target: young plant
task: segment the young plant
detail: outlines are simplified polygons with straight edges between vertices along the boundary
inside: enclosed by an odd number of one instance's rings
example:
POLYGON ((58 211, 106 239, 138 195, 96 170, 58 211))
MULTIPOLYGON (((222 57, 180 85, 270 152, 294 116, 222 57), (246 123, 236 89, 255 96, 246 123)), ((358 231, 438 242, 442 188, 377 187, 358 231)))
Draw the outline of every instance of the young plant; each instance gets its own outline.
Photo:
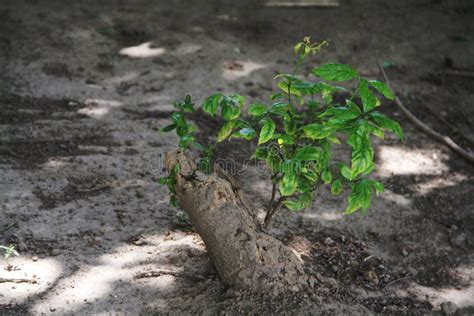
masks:
MULTIPOLYGON (((172 114, 172 124, 162 128, 166 132, 174 130, 180 138, 179 147, 183 149, 194 147, 203 153, 198 165, 202 171, 211 172, 213 163, 212 158, 218 143, 235 138, 258 142, 253 158, 264 161, 271 173, 272 191, 264 222, 265 226, 269 225, 273 216, 282 205, 293 211, 304 209, 312 204, 315 191, 320 185, 331 185, 331 194, 338 195, 346 188, 351 189, 345 214, 351 214, 359 210, 364 212, 370 207, 372 192, 379 193, 385 189, 381 183, 368 177, 375 169, 373 148, 371 142, 372 135, 383 139, 385 131, 393 132, 397 137, 403 140, 403 133, 399 124, 378 111, 380 104, 379 95, 393 101, 394 95, 387 85, 379 81, 365 78, 350 66, 338 63, 329 63, 312 69, 310 74, 320 80, 309 82, 296 74, 307 57, 320 52, 323 47, 328 45, 327 41, 312 43, 308 37, 295 46, 296 61, 292 72, 277 75, 279 92, 271 95, 269 104, 254 103, 249 106, 248 117, 242 117, 242 109, 244 105, 244 97, 236 94, 226 96, 220 93, 213 94, 203 101, 201 109, 213 118, 220 113, 224 123, 217 132, 215 142, 211 144, 199 144, 193 135, 197 129, 186 121, 186 114, 196 111, 189 95, 182 101, 174 104, 177 111, 172 114), (351 150, 351 161, 349 165, 342 163, 332 163, 332 147, 340 144, 343 138, 351 150), (333 84, 335 82, 354 82, 356 87, 353 91, 333 84), (349 96, 341 103, 334 101, 336 94, 349 96)), ((174 179, 177 171, 173 170, 168 177, 161 179, 161 183, 169 185, 171 193, 171 204, 177 205, 174 187, 174 179)))
POLYGON ((19 256, 19 253, 16 251, 14 246, 13 245, 5 246, 0 245, 0 249, 4 250, 4 257, 7 261, 10 257, 15 256, 19 256))

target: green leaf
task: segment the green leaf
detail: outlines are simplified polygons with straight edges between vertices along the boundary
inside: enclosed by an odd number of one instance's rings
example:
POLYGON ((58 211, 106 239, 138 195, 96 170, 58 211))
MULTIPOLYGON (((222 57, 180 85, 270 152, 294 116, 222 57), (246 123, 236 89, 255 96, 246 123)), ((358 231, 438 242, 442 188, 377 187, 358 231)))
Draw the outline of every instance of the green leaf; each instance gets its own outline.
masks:
POLYGON ((223 118, 224 119, 229 121, 232 120, 237 119, 240 115, 240 108, 232 104, 226 103, 224 103, 221 108, 221 114, 223 118))
POLYGON ((340 169, 341 175, 345 178, 349 180, 350 180, 352 176, 352 172, 350 168, 347 165, 343 164, 342 165, 340 169))
POLYGON ((264 115, 266 111, 267 110, 265 105, 261 104, 252 104, 249 109, 248 112, 249 115, 257 117, 260 116, 264 115))
POLYGON ((385 189, 383 184, 375 180, 367 180, 371 182, 371 186, 375 189, 377 196, 379 193, 383 193, 385 189))
POLYGON ((392 131, 399 139, 404 140, 404 137, 403 132, 399 123, 376 111, 369 114, 371 115, 369 116, 370 120, 374 122, 378 127, 392 131))
POLYGON ((293 195, 296 191, 297 188, 296 173, 292 172, 288 172, 286 173, 285 173, 279 184, 279 188, 281 196, 289 196, 293 195))
POLYGON ((175 127, 176 129, 176 124, 172 124, 168 125, 162 128, 161 129, 162 132, 168 132, 174 129, 175 127))
POLYGON ((341 122, 344 122, 352 120, 357 118, 361 115, 361 111, 356 107, 357 108, 351 107, 331 107, 318 116, 320 117, 331 116, 341 122))
POLYGON ((182 111, 187 112, 194 112, 194 103, 192 103, 190 95, 186 95, 186 96, 182 102, 175 102, 173 103, 173 107, 182 111))
POLYGON ((243 128, 232 135, 232 137, 239 138, 243 138, 247 140, 250 140, 256 137, 256 132, 253 128, 249 127, 245 127, 247 128, 243 128))
POLYGON ((339 178, 332 183, 331 189, 331 193, 334 195, 338 195, 342 193, 343 189, 343 185, 341 180, 339 178))
POLYGON ((230 104, 234 105, 240 108, 241 107, 244 105, 244 98, 242 95, 236 94, 234 94, 227 97, 226 98, 226 102, 230 104))
POLYGON ((308 145, 303 147, 302 147, 297 150, 295 155, 294 158, 298 160, 305 161, 316 161, 320 159, 321 152, 321 148, 316 147, 308 145))
POLYGON ((347 214, 351 214, 355 212, 360 209, 364 211, 370 207, 371 201, 371 196, 372 192, 371 189, 372 185, 371 185, 369 180, 364 179, 352 184, 352 191, 348 198, 348 204, 347 208, 344 213, 347 214))
POLYGON ((332 81, 336 81, 340 82, 349 80, 358 77, 358 73, 351 67, 347 65, 343 64, 335 63, 329 63, 320 67, 312 69, 312 73, 315 75, 325 80, 332 81))
POLYGON ((322 139, 327 137, 332 134, 333 130, 332 131, 332 127, 330 127, 315 123, 311 124, 310 124, 303 127, 303 130, 306 136, 313 140, 318 139, 322 139))
POLYGON ((229 121, 225 123, 219 131, 217 137, 217 142, 221 142, 227 138, 231 135, 232 131, 236 124, 236 121, 229 121))
POLYGON ((374 153, 371 144, 369 136, 369 130, 367 127, 367 122, 364 122, 357 127, 351 134, 347 141, 347 142, 352 148, 352 156, 351 160, 352 168, 352 175, 350 180, 355 179, 358 175, 363 173, 372 168, 373 168, 373 163, 374 153))
POLYGON ((340 140, 337 137, 333 136, 328 136, 327 139, 331 142, 335 144, 341 144, 340 140))
POLYGON ((358 91, 361 99, 364 111, 366 113, 372 110, 378 105, 379 101, 369 88, 368 81, 364 79, 361 79, 359 83, 358 91))
POLYGON ((209 113, 213 118, 217 112, 217 111, 221 97, 224 96, 221 94, 213 94, 206 99, 202 105, 202 108, 204 112, 209 113))
POLYGON ((371 125, 370 128, 371 133, 376 136, 380 138, 380 139, 384 139, 384 134, 383 129, 382 131, 379 127, 371 125))
POLYGON ((268 150, 268 154, 266 158, 266 162, 269 168, 274 172, 279 170, 280 168, 281 158, 276 149, 270 148, 270 150, 268 150))
POLYGON ((253 156, 253 158, 262 159, 266 159, 268 155, 268 151, 266 147, 258 147, 255 152, 253 156))
POLYGON ((170 202, 169 202, 172 207, 178 207, 179 205, 177 198, 177 196, 173 194, 173 195, 170 196, 170 202))
POLYGON ((332 174, 330 170, 331 169, 324 169, 321 175, 321 178, 325 184, 327 184, 331 183, 332 179, 332 174))
POLYGON ((283 98, 283 94, 280 92, 272 94, 270 98, 273 101, 274 100, 283 98))
POLYGON ((289 85, 289 83, 283 80, 278 83, 278 87, 284 92, 287 94, 298 95, 296 96, 301 96, 301 94, 293 85, 289 85))
POLYGON ((185 135, 180 138, 179 147, 183 148, 187 148, 193 141, 194 143, 195 138, 193 136, 187 135, 185 135))
POLYGON ((179 112, 173 112, 171 118, 173 122, 177 125, 187 124, 186 123, 184 116, 179 112))
POLYGON ((394 100, 395 97, 393 93, 389 87, 384 83, 376 80, 369 80, 368 82, 378 91, 386 98, 390 100, 394 100))
POLYGON ((312 202, 312 196, 311 192, 307 192, 302 194, 296 199, 289 200, 285 200, 283 203, 287 208, 293 211, 296 211, 301 210, 310 206, 312 202))
POLYGON ((260 134, 258 142, 259 145, 268 142, 272 137, 274 133, 275 129, 275 122, 271 119, 268 118, 263 120, 263 126, 260 132, 260 134))

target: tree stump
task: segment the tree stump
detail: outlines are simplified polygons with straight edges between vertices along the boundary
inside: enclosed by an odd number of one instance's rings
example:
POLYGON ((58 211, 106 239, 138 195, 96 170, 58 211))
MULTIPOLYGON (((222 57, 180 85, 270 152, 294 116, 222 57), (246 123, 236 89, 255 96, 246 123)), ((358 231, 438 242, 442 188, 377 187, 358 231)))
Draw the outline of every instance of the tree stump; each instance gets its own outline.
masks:
POLYGON ((193 227, 203 240, 222 281, 227 285, 257 292, 264 292, 276 294, 288 291, 299 291, 308 286, 308 278, 304 272, 301 260, 294 251, 275 238, 266 233, 258 222, 253 207, 246 201, 242 191, 227 177, 223 171, 207 175, 197 169, 196 163, 181 151, 177 150, 167 153, 165 163, 168 171, 171 171, 176 164, 180 164, 180 171, 176 176, 176 193, 180 206, 189 216, 193 227))

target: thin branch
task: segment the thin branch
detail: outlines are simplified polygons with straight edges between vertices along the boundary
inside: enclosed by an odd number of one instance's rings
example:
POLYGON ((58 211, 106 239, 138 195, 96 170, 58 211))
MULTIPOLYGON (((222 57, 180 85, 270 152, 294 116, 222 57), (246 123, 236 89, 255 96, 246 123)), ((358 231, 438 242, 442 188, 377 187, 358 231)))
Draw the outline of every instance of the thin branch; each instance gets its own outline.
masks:
POLYGON ((0 283, 23 283, 36 284, 37 282, 37 280, 36 279, 32 279, 16 278, 0 278, 0 283))
POLYGON ((147 272, 139 273, 134 276, 134 279, 153 278, 158 277, 165 275, 179 276, 180 274, 180 273, 168 270, 157 270, 155 271, 151 271, 147 272))
POLYGON ((432 109, 424 104, 420 104, 428 111, 440 121, 450 128, 451 132, 458 135, 460 137, 461 137, 472 145, 474 145, 474 139, 464 133, 458 128, 450 123, 442 116, 432 109))
MULTIPOLYGON (((441 134, 437 132, 432 129, 427 125, 414 116, 403 104, 399 98, 395 95, 395 103, 398 107, 407 117, 412 123, 416 125, 419 129, 432 138, 440 143, 444 144, 459 155, 470 163, 474 164, 474 156, 467 151, 462 148, 458 145, 449 137, 441 134)), ((379 61, 378 65, 381 72, 387 85, 391 88, 390 81, 383 67, 379 61)))
POLYGON ((276 174, 275 174, 271 177, 272 183, 272 188, 271 197, 269 203, 267 207, 267 213, 270 212, 273 206, 276 193, 276 189, 278 181, 274 179, 278 175, 276 174))
POLYGON ((270 227, 274 215, 281 207, 281 206, 286 199, 286 197, 280 197, 276 204, 273 207, 270 211, 268 211, 265 217, 264 222, 264 228, 267 229, 270 227))

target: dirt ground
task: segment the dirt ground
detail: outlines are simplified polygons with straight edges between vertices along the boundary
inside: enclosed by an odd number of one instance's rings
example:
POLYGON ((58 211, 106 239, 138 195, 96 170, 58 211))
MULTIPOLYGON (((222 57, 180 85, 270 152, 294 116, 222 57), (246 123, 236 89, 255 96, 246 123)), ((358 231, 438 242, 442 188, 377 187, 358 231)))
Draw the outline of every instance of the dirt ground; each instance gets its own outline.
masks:
MULTIPOLYGON (((331 41, 331 46, 313 60, 314 64, 329 61, 348 62, 367 76, 380 78, 375 61, 379 60, 392 65, 387 71, 399 96, 416 115, 436 129, 447 134, 472 151, 474 144, 446 126, 447 122, 474 139, 474 79, 445 73, 454 70, 474 70, 474 10, 465 6, 467 2, 432 0, 397 1, 341 0, 340 8, 269 8, 238 1, 66 1, 8 0, 0 2, 0 244, 15 244, 22 256, 0 262, 0 278, 25 278, 35 283, 0 283, 0 314, 219 314, 411 314, 474 314, 474 167, 419 132, 389 103, 384 110, 399 119, 406 133, 407 143, 401 143, 391 136, 376 142, 377 178, 385 184, 387 191, 377 198, 367 215, 342 216, 346 199, 332 196, 323 188, 311 208, 299 213, 284 211, 279 213, 272 233, 299 252, 308 271, 320 281, 313 293, 288 294, 277 297, 255 295, 225 287, 219 280, 202 243, 183 214, 168 205, 167 190, 156 182, 162 174, 162 154, 175 147, 176 137, 159 133, 158 129, 167 124, 172 102, 190 93, 196 101, 215 91, 240 92, 251 102, 268 100, 274 74, 291 67, 292 45, 306 35, 331 41)), ((239 179, 259 209, 270 195, 269 179, 251 166, 239 179)), ((221 145, 218 153, 242 163, 251 152, 251 145, 239 142, 221 145)), ((215 124, 197 115, 194 122, 202 129, 201 137, 205 140, 215 124)))

